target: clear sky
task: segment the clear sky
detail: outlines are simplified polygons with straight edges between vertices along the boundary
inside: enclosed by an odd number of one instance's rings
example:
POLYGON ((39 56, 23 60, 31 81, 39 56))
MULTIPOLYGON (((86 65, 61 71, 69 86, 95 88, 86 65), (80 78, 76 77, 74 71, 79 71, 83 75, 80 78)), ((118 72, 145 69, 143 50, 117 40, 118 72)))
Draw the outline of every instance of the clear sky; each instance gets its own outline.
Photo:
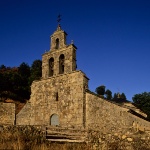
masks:
POLYGON ((34 60, 41 59, 41 56, 45 51, 50 49, 50 37, 57 28, 57 17, 59 13, 62 15, 61 27, 68 33, 68 45, 73 40, 78 49, 77 50, 77 61, 78 69, 83 71, 90 79, 89 84, 90 91, 95 91, 95 88, 100 85, 104 85, 113 92, 124 92, 127 97, 127 99, 132 100, 133 95, 144 92, 150 92, 150 0, 0 0, 0 65, 3 64, 10 67, 19 66, 23 61, 31 65, 34 60))

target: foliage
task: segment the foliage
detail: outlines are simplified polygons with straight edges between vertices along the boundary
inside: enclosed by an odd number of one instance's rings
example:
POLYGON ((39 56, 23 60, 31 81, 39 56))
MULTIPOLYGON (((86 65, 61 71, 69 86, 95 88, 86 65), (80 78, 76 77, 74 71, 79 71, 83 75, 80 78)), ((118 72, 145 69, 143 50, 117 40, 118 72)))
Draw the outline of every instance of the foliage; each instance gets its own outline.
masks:
POLYGON ((105 93, 106 97, 107 100, 111 100, 112 98, 112 93, 108 88, 105 93))
POLYGON ((1 65, 0 68, 0 70, 5 69, 6 69, 6 66, 5 65, 1 65))
POLYGON ((25 62, 21 63, 19 67, 7 67, 3 65, 0 66, 0 100, 3 101, 8 98, 15 100, 18 100, 22 102, 30 98, 31 90, 30 91, 30 86, 33 80, 35 80, 40 79, 40 78, 42 74, 41 63, 42 65, 41 60, 35 60, 30 69, 30 66, 26 63, 25 62))
POLYGON ((123 93, 119 94, 121 93, 114 93, 114 96, 112 96, 112 93, 109 89, 105 90, 106 87, 104 85, 100 85, 102 86, 97 87, 95 91, 100 97, 108 100, 111 100, 118 103, 127 102, 128 102, 126 98, 126 95, 123 93))
POLYGON ((30 81, 29 79, 30 84, 35 80, 39 80, 41 78, 42 74, 42 61, 40 60, 36 60, 32 63, 31 68, 31 72, 30 81))
POLYGON ((119 99, 118 98, 118 97, 117 93, 114 93, 113 100, 119 99))
POLYGON ((126 100, 126 95, 123 93, 119 94, 121 93, 114 93, 114 95, 112 99, 112 101, 116 102, 117 103, 121 103, 128 102, 127 98, 126 100))
POLYGON ((24 62, 22 63, 21 64, 18 69, 18 73, 20 74, 22 78, 26 78, 27 79, 30 75, 30 69, 29 65, 24 62))
POLYGON ((134 104, 135 102, 136 107, 137 107, 148 115, 148 119, 150 120, 150 92, 144 92, 140 94, 136 94, 132 97, 134 104))
POLYGON ((123 92, 120 96, 121 99, 126 100, 126 96, 123 92))
POLYGON ((103 85, 100 86, 95 89, 97 90, 95 90, 98 95, 103 96, 104 96, 105 92, 105 86, 103 85))

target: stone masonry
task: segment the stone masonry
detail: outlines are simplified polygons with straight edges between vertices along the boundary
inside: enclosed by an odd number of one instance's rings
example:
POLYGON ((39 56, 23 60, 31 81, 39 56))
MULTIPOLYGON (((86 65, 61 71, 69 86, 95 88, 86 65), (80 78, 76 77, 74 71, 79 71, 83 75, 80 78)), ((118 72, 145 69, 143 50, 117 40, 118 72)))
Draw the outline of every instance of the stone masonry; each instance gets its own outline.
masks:
POLYGON ((10 125, 14 125, 15 121, 15 104, 11 103, 2 103, 1 101, 0 106, 0 124, 3 124, 8 125, 6 124, 10 125))
POLYGON ((44 79, 40 81, 35 81, 32 85, 31 90, 32 88, 32 92, 30 102, 26 104, 26 105, 17 116, 17 124, 19 125, 23 124, 30 125, 50 125, 50 117, 54 114, 58 114, 59 118, 60 126, 73 126, 71 127, 77 126, 82 127, 84 123, 83 122, 83 103, 85 87, 85 79, 87 82, 85 75, 80 71, 74 71, 74 72, 67 74, 60 75, 56 77, 52 77, 48 79, 44 79))

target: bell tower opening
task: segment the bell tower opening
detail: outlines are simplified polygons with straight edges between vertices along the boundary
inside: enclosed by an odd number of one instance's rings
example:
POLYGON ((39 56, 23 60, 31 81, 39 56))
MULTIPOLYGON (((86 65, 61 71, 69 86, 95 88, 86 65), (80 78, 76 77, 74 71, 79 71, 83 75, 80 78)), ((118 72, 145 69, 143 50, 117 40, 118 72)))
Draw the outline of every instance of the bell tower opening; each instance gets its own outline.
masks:
POLYGON ((56 41, 56 45, 55 48, 58 49, 59 49, 59 43, 60 45, 59 40, 57 37, 56 41))
POLYGON ((54 72, 54 58, 52 56, 49 60, 49 77, 53 76, 54 72))
POLYGON ((58 50, 67 46, 66 43, 66 39, 67 33, 66 32, 62 30, 60 26, 59 25, 57 29, 50 37, 51 42, 50 47, 51 50, 58 50))
POLYGON ((59 74, 63 74, 64 72, 64 66, 65 68, 64 63, 65 59, 64 54, 61 54, 59 58, 59 74))

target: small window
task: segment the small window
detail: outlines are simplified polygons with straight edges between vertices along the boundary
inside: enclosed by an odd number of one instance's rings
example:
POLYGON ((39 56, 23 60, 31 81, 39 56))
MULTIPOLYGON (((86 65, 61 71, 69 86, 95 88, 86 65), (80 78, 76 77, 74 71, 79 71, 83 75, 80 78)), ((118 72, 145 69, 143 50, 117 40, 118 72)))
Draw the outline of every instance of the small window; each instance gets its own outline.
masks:
POLYGON ((57 37, 56 42, 56 49, 59 49, 59 39, 57 37))
POLYGON ((54 58, 50 58, 49 61, 49 76, 53 76, 54 72, 54 58))
POLYGON ((58 101, 58 92, 56 92, 56 101, 58 101))
POLYGON ((63 54, 61 54, 59 58, 59 73, 62 74, 64 73, 64 62, 65 58, 63 54))

